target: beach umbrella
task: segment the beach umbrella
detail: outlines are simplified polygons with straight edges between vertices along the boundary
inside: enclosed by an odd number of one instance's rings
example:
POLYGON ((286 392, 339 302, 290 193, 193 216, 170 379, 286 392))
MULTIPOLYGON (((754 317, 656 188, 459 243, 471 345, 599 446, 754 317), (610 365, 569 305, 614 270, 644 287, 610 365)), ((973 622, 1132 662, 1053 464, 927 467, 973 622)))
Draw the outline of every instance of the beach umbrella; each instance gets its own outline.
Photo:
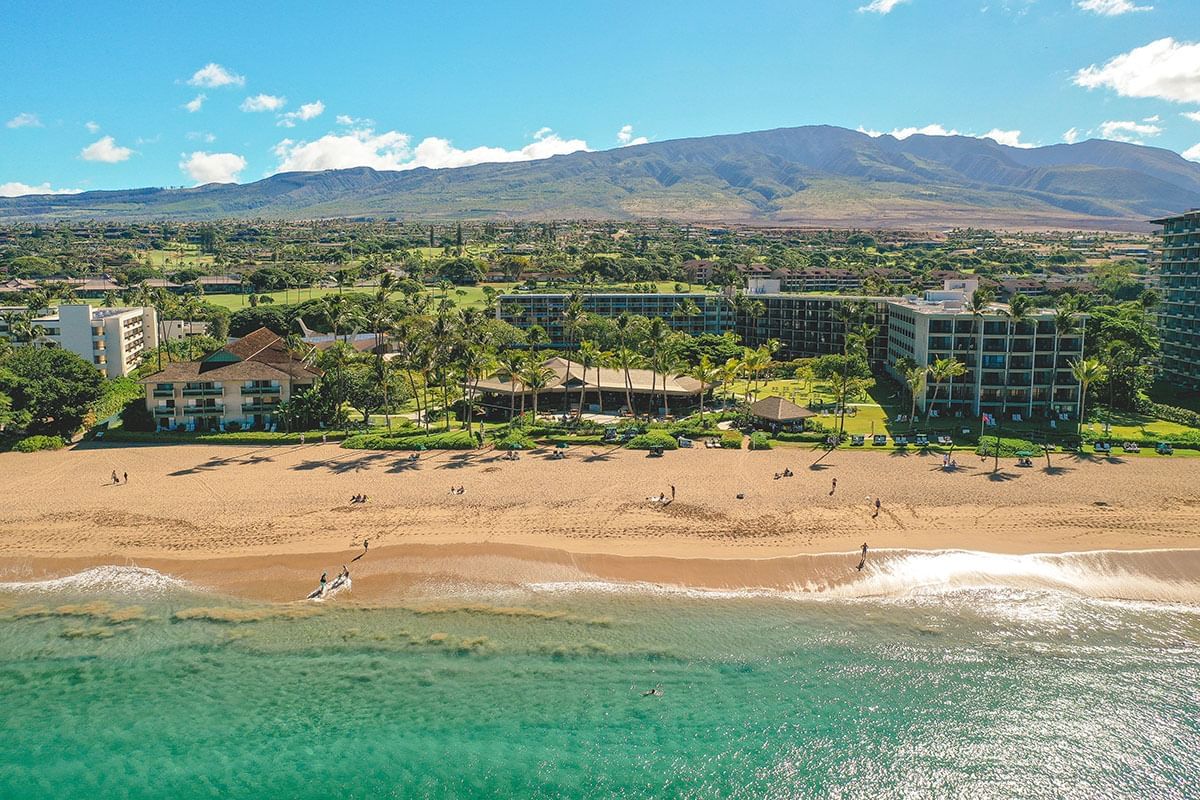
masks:
POLYGON ((1019 457, 1030 457, 1034 454, 1030 451, 1026 450, 1022 450, 1015 453, 1019 457))

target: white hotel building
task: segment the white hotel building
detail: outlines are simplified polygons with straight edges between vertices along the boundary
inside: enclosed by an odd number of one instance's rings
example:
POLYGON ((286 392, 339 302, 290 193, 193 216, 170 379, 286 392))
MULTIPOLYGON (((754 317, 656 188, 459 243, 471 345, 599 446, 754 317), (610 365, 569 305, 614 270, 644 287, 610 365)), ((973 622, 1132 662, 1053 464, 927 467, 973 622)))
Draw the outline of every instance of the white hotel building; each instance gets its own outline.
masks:
MULTIPOLYGON (((151 307, 115 308, 98 308, 85 304, 62 305, 35 317, 30 322, 41 327, 44 333, 33 342, 39 346, 60 347, 78 355, 94 365, 109 378, 125 376, 138 365, 138 356, 145 350, 157 348, 157 312, 151 307)), ((0 317, 0 336, 9 337, 8 324, 0 317)), ((0 308, 0 312, 24 312, 24 308, 0 308)))

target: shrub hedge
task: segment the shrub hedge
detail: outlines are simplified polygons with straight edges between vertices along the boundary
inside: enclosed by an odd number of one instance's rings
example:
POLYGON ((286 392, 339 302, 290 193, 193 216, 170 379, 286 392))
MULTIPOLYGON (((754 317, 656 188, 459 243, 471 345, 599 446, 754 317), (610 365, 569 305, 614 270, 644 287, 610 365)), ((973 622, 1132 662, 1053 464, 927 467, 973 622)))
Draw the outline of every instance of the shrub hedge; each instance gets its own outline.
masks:
POLYGON ((439 433, 390 436, 373 433, 353 435, 345 439, 341 446, 347 449, 388 450, 453 449, 473 449, 476 445, 476 439, 465 430, 439 433))
POLYGON ((737 431, 726 431, 721 435, 720 444, 722 449, 741 449, 742 445, 743 437, 741 433, 737 431))
POLYGON ((772 447, 770 440, 764 432, 755 432, 750 435, 750 439, 749 450, 770 450, 772 447))
POLYGON ((29 453, 48 450, 57 450, 63 448, 66 443, 60 436, 48 435, 34 435, 21 439, 14 444, 13 449, 18 452, 29 453))
POLYGON ((678 444, 675 438, 666 431, 653 430, 643 434, 639 435, 630 440, 626 447, 630 449, 641 450, 648 450, 655 447, 660 447, 665 450, 678 450, 678 444))

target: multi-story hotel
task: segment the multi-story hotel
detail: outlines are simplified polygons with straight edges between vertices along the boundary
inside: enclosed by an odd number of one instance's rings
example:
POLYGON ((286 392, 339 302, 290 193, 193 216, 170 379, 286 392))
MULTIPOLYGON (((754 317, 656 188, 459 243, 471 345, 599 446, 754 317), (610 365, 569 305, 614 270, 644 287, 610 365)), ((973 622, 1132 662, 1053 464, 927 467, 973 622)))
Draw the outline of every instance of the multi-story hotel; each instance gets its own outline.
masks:
POLYGON ((966 302, 977 285, 972 281, 947 282, 948 289, 927 291, 922 297, 911 296, 887 300, 887 366, 895 378, 904 381, 898 366, 902 359, 910 359, 919 365, 931 365, 939 358, 955 358, 967 367, 966 374, 939 384, 931 378, 917 400, 920 409, 931 403, 940 412, 959 412, 977 416, 981 412, 1029 418, 1074 419, 1078 411, 1079 387, 1072 374, 1070 363, 1083 355, 1085 315, 1080 315, 1076 332, 1061 336, 1056 329, 1054 311, 1038 308, 1023 322, 1011 325, 1006 304, 994 304, 977 316, 966 309, 966 302))
MULTIPOLYGON (((904 380, 898 365, 903 358, 928 366, 940 358, 954 357, 967 367, 967 374, 940 384, 930 379, 923 394, 918 396, 918 407, 932 403, 940 413, 961 413, 973 416, 983 412, 1028 418, 1073 419, 1078 412, 1079 388, 1071 373, 1070 362, 1082 356, 1084 315, 1079 316, 1076 334, 1058 335, 1052 310, 1038 309, 1024 322, 1010 326, 1007 305, 996 303, 976 317, 965 306, 977 284, 973 279, 945 280, 945 288, 903 298, 779 293, 779 279, 752 278, 745 302, 736 303, 729 297, 698 294, 584 294, 584 311, 612 317, 624 312, 666 319, 674 328, 693 334, 735 331, 743 344, 754 347, 776 339, 780 344, 776 359, 804 358, 844 352, 846 333, 864 324, 878 331, 867 351, 871 364, 883 365, 897 380, 904 380), (705 312, 691 317, 681 316, 677 310, 689 298, 705 312)), ((552 346, 565 342, 561 317, 566 295, 530 295, 501 296, 498 317, 524 329, 536 323, 546 329, 552 346)))
POLYGON ((320 372, 294 357, 288 350, 282 338, 265 328, 261 328, 195 362, 176 362, 141 381, 146 387, 146 406, 160 429, 219 430, 233 422, 244 428, 269 428, 278 423, 276 416, 279 404, 290 399, 297 391, 312 386, 320 372))
POLYGON ((1161 227, 1162 251, 1158 261, 1159 286, 1163 296, 1160 314, 1161 370, 1172 383, 1188 388, 1200 388, 1200 209, 1194 209, 1180 215, 1152 221, 1161 227))
MULTIPOLYGON (((624 313, 664 319, 674 330, 692 335, 707 333, 719 334, 733 327, 733 310, 727 298, 705 293, 602 293, 580 295, 584 312, 613 319, 624 313)), ((537 325, 544 329, 551 345, 562 345, 567 339, 563 316, 570 295, 530 293, 498 296, 497 317, 523 330, 537 325)))
MULTIPOLYGON (((86 304, 63 305, 35 317, 29 322, 41 328, 42 334, 32 341, 36 345, 62 348, 76 354, 93 364, 110 378, 128 375, 138 364, 140 355, 146 350, 157 348, 157 312, 151 307, 115 308, 95 308, 86 304)), ((9 323, 0 315, 0 336, 10 337, 9 323)), ((0 312, 25 312, 24 308, 0 308, 0 312)))

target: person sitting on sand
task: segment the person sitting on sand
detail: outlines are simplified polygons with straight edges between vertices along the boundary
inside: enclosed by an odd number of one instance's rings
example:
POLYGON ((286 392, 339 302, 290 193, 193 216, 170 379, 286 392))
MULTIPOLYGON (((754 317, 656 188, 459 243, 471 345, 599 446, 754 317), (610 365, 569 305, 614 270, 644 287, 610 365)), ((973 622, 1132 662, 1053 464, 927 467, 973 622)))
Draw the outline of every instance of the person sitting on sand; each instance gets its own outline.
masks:
POLYGON ((791 477, 795 474, 790 470, 790 468, 785 467, 785 469, 782 473, 783 477, 791 477))

